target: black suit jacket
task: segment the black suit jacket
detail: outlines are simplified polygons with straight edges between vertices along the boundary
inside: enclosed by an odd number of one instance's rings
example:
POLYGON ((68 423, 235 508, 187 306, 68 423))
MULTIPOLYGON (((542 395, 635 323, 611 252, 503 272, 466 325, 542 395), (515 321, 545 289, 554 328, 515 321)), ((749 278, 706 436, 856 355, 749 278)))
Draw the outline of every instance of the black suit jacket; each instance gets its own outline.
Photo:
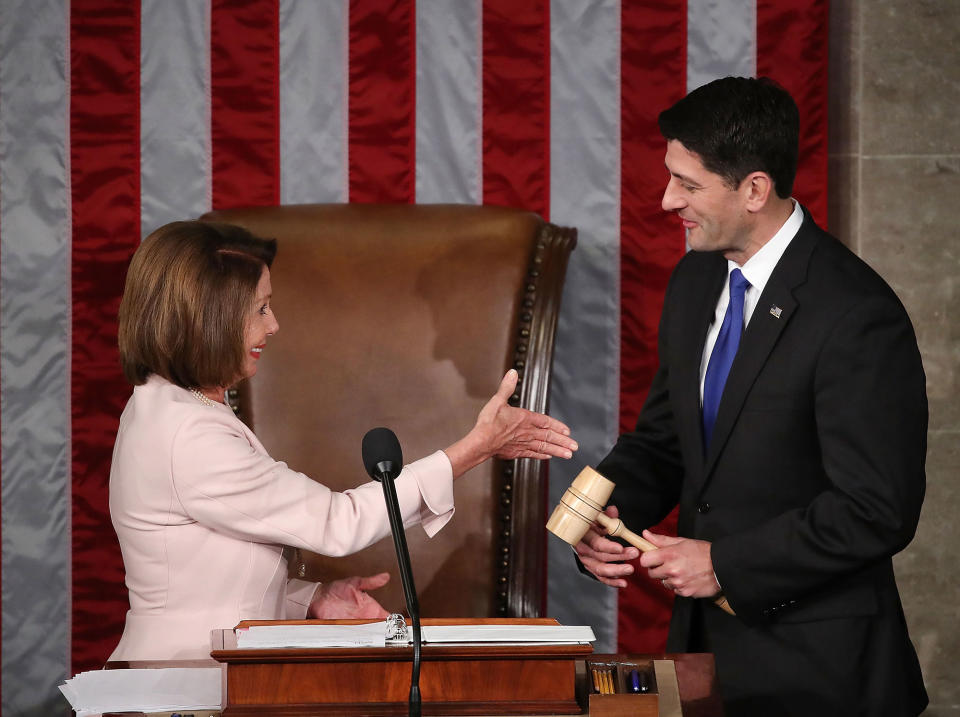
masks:
POLYGON ((688 650, 694 625, 716 657, 719 681, 730 714, 785 715, 836 714, 917 715, 927 702, 916 655, 908 637, 890 558, 914 536, 924 492, 927 413, 924 374, 911 322, 896 295, 876 273, 805 214, 803 224, 772 273, 743 336, 723 394, 709 451, 703 452, 698 374, 706 335, 727 271, 722 254, 689 252, 677 266, 668 287, 659 332, 659 368, 634 432, 623 435, 597 469, 617 484, 612 500, 633 529, 656 524, 679 502, 679 535, 711 541, 714 568, 737 617, 730 617, 704 600, 676 599, 667 649, 688 650))

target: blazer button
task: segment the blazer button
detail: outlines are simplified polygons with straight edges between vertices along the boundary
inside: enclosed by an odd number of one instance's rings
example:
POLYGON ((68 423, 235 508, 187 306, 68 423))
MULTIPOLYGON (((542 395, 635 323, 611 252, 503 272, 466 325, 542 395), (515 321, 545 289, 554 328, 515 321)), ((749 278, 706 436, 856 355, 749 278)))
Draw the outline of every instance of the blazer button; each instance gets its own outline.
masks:
POLYGON ((697 509, 700 514, 706 514, 711 510, 711 506, 708 502, 704 502, 699 505, 697 509))

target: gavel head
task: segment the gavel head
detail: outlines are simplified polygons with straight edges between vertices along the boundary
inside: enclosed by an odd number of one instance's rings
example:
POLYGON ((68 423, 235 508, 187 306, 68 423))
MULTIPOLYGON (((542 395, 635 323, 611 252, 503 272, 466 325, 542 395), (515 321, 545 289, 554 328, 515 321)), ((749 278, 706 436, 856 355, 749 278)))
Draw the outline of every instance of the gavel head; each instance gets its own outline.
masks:
POLYGON ((563 495, 546 525, 547 530, 571 545, 578 544, 606 505, 616 485, 589 467, 584 467, 563 495))

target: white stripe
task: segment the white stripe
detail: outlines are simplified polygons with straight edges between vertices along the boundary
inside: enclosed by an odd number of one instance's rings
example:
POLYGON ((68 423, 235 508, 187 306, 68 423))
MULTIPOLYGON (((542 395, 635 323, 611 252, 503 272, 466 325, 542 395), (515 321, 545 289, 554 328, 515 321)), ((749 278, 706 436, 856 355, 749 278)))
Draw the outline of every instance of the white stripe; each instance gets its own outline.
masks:
POLYGON ((692 90, 715 79, 726 76, 754 76, 756 72, 756 0, 688 0, 687 53, 687 91, 692 90))
MULTIPOLYGON (((602 0, 575 3, 553 0, 551 7, 551 210, 553 223, 579 228, 578 244, 570 260, 559 322, 551 396, 551 413, 569 425, 580 446, 575 462, 551 463, 550 507, 556 504, 583 464, 596 465, 612 446, 618 433, 619 375, 620 57, 620 1, 602 0)), ((591 624, 598 637, 595 647, 599 652, 616 652, 617 592, 577 573, 569 547, 553 537, 548 544, 548 614, 567 624, 591 624)))
POLYGON ((0 29, 0 211, 0 292, 0 403, 2 414, 2 596, 2 713, 29 715, 64 714, 66 705, 55 689, 68 671, 70 598, 70 433, 69 418, 70 206, 69 201, 67 47, 68 10, 65 0, 2 0, 0 29))
POLYGON ((480 0, 471 0, 453 3, 448 0, 419 0, 416 4, 416 76, 416 201, 420 203, 481 203, 480 175, 481 98, 480 0))
POLYGON ((210 25, 209 4, 185 0, 142 0, 141 17, 141 236, 170 221, 195 218, 210 208, 211 182, 211 150, 209 88, 210 74, 209 51, 210 25))
POLYGON ((280 0, 280 130, 281 203, 346 202, 348 197, 346 140, 348 11, 347 0, 280 0))

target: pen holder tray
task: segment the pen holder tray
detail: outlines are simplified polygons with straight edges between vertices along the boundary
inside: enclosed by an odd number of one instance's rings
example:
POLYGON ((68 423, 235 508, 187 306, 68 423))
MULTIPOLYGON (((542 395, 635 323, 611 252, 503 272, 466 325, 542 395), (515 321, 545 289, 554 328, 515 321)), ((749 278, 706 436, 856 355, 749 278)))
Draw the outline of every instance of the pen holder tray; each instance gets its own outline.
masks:
POLYGON ((659 697, 653 661, 586 660, 586 674, 589 714, 593 717, 659 717, 659 697), (638 684, 639 691, 633 686, 638 684), (636 671, 636 677, 631 676, 636 671))

